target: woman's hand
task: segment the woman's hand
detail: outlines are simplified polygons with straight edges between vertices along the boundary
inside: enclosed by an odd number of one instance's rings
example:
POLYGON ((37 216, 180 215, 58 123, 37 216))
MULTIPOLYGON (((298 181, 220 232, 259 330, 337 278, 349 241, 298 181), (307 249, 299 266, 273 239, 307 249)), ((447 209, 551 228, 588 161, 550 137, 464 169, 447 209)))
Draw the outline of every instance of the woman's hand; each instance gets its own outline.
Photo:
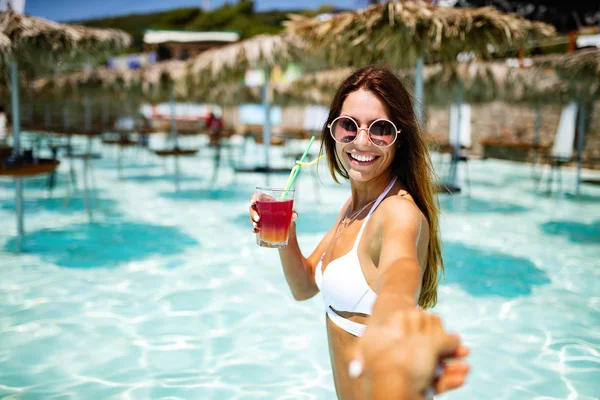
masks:
POLYGON ((363 376, 365 380, 365 398, 378 400, 391 398, 398 399, 423 399, 434 392, 439 393, 458 388, 464 384, 469 371, 469 365, 459 360, 468 355, 468 349, 460 343, 459 336, 444 331, 440 318, 424 311, 413 309, 406 309, 395 312, 383 321, 375 321, 367 326, 364 336, 360 339, 355 360, 349 365, 349 373, 351 377, 363 376))
POLYGON ((259 229, 260 216, 256 205, 257 197, 256 193, 254 193, 250 198, 249 215, 251 223, 253 224, 253 233, 258 233, 260 228, 259 229))

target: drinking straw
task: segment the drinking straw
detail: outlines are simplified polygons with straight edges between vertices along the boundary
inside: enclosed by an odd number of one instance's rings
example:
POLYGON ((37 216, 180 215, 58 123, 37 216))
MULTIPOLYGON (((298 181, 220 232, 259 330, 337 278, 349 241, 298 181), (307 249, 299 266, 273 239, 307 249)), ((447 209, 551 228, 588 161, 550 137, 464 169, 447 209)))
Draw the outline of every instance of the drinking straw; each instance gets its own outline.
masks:
POLYGON ((302 166, 310 165, 322 158, 322 156, 310 163, 304 163, 305 158, 306 158, 313 143, 315 139, 315 136, 312 136, 309 142, 308 146, 302 155, 299 161, 296 161, 296 165, 292 169, 284 190, 281 197, 284 200, 287 196, 288 192, 292 187, 297 176, 302 166))

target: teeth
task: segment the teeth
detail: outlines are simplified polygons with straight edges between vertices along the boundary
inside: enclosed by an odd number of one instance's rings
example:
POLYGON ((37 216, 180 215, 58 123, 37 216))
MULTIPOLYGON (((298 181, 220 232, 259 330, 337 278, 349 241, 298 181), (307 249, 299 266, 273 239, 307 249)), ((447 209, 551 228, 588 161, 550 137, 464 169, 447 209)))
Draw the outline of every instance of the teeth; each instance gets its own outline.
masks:
POLYGON ((350 154, 350 156, 354 159, 358 161, 364 162, 368 162, 373 160, 377 157, 373 156, 366 156, 355 154, 350 154))

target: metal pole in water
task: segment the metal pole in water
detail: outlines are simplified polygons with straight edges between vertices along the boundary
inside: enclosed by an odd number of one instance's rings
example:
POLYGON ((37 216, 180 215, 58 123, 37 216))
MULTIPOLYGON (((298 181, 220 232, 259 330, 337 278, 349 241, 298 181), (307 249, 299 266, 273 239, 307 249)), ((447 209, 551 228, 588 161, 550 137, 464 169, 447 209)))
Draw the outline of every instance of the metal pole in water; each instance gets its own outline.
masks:
POLYGON ((264 144, 265 154, 265 169, 268 173, 270 166, 270 150, 271 132, 270 105, 269 92, 270 68, 266 67, 263 69, 264 73, 264 83, 262 89, 262 96, 264 112, 263 140, 264 144))
POLYGON ((457 98, 457 119, 456 136, 454 144, 454 149, 452 157, 452 171, 451 182, 454 186, 458 187, 457 178, 457 174, 458 162, 460 154, 460 145, 462 118, 462 107, 463 85, 460 79, 458 83, 457 98))
POLYGON ((20 122, 19 99, 18 69, 18 66, 16 62, 12 62, 10 65, 11 77, 11 91, 12 113, 13 137, 13 155, 20 155, 20 122))
POLYGON ((424 54, 423 49, 416 61, 415 78, 415 86, 414 90, 415 94, 415 108, 417 120, 420 125, 424 125, 424 103, 423 105, 424 97, 423 77, 424 59, 424 54))
POLYGON ((536 117, 534 125, 534 157, 532 165, 532 170, 535 179, 535 169, 537 162, 538 158, 538 154, 540 142, 541 119, 542 119, 541 105, 539 101, 536 104, 536 117))
POLYGON ((576 196, 579 197, 580 195, 581 174, 583 153, 584 142, 585 128, 585 102, 580 100, 579 111, 578 127, 577 146, 577 163, 576 186, 576 196))
MULTIPOLYGON (((13 155, 18 157, 20 154, 20 124, 19 101, 18 70, 18 65, 16 62, 12 62, 10 66, 11 80, 11 92, 12 112, 13 134, 13 155)), ((24 212, 23 191, 23 178, 16 178, 16 203, 17 225, 17 251, 21 252, 22 250, 24 234, 24 220, 23 216, 24 212)))
POLYGON ((178 148, 177 136, 178 136, 176 120, 176 111, 175 98, 174 89, 171 89, 170 96, 170 101, 171 123, 171 131, 170 138, 173 142, 175 148, 178 148))

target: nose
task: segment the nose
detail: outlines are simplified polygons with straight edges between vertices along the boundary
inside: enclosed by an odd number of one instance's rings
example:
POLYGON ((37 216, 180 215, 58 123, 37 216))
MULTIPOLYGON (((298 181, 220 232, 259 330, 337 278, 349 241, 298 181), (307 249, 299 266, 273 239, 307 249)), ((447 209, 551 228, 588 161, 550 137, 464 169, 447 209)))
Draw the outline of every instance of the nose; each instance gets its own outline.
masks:
POLYGON ((369 137, 369 135, 368 128, 365 128, 359 127, 357 134, 357 136, 354 142, 356 144, 362 146, 369 146, 371 143, 369 137), (363 133, 365 134, 360 134, 363 133))

